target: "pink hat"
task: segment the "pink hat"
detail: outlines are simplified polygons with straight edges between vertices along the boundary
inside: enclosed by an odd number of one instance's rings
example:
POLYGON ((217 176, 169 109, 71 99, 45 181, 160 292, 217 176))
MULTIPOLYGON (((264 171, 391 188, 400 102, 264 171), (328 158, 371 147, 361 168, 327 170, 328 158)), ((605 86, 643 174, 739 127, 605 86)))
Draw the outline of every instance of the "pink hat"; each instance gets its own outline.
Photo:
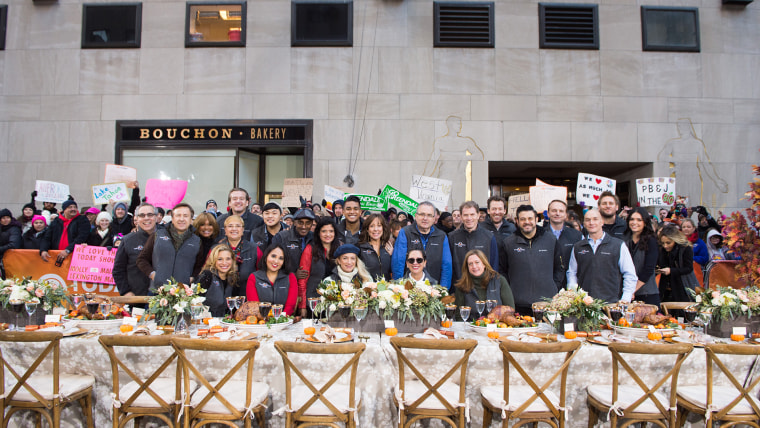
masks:
POLYGON ((42 220, 45 225, 47 225, 47 221, 45 217, 41 215, 34 215, 32 218, 32 225, 35 221, 40 220, 42 220))
POLYGON ((100 213, 101 211, 96 207, 90 207, 86 212, 86 214, 96 214, 96 215, 100 213))

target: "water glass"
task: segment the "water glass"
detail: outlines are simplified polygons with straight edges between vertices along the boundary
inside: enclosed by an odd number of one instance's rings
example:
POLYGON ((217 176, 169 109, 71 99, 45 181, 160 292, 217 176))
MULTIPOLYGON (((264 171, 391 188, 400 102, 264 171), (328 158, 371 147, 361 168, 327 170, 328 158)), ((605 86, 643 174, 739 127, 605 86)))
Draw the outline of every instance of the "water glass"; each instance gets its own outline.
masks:
POLYGON ((635 320, 635 312, 633 311, 626 311, 625 314, 625 318, 628 324, 631 325, 632 325, 635 320))
POLYGON ((318 298, 308 298, 308 301, 309 307, 312 313, 312 319, 314 322, 316 318, 316 314, 315 312, 320 299, 318 298))
POLYGON ((272 314, 275 320, 279 319, 282 313, 283 309, 283 305, 279 304, 275 304, 273 305, 272 306, 272 314))
POLYGON ((230 312, 230 317, 232 317, 233 311, 237 306, 237 297, 227 297, 226 300, 226 304, 230 312))
POLYGON ((111 302, 107 300, 104 302, 100 303, 99 308, 100 306, 100 311, 104 318, 105 319, 107 319, 110 314, 112 306, 111 302))
POLYGON ((490 315, 490 313, 496 305, 497 301, 495 300, 486 300, 486 310, 490 315))
POLYGON ((357 321, 357 329, 359 326, 359 324, 362 320, 367 314, 367 307, 365 306, 357 306, 359 307, 354 307, 353 312, 354 310, 354 315, 357 321))
POLYGON ((482 315, 483 310, 485 310, 486 305, 486 301, 476 301, 476 309, 478 312, 478 317, 480 318, 482 315))
POLYGON ((36 312, 37 307, 39 303, 40 302, 36 301, 32 300, 33 301, 29 301, 25 302, 25 308, 28 315, 28 320, 27 325, 31 325, 32 324, 31 317, 34 312, 36 312))
POLYGON ((550 310, 549 310, 545 312, 546 319, 550 322, 551 326, 552 334, 556 331, 555 323, 560 319, 560 315, 558 311, 550 310))
POLYGON ((197 332, 200 322, 201 316, 204 310, 203 304, 198 303, 196 304, 192 304, 190 308, 192 320, 193 328, 193 332, 197 332))
POLYGON ((82 294, 72 294, 70 297, 73 307, 76 310, 83 301, 85 301, 85 296, 82 294))
POLYGON ((471 309, 469 306, 460 306, 460 315, 463 321, 467 322, 469 318, 471 309))

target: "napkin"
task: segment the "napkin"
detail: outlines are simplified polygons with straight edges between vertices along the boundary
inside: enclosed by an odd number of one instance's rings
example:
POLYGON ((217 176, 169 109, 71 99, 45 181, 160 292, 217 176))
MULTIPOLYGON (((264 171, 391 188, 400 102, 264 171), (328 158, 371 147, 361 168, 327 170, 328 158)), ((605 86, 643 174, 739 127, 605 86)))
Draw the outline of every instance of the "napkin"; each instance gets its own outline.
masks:
POLYGON ((313 336, 314 339, 321 343, 331 343, 335 340, 336 336, 334 329, 328 325, 327 325, 320 330, 316 332, 313 336))
POLYGON ((437 329, 431 328, 427 328, 423 333, 424 338, 445 339, 447 338, 447 336, 443 334, 440 333, 437 329))

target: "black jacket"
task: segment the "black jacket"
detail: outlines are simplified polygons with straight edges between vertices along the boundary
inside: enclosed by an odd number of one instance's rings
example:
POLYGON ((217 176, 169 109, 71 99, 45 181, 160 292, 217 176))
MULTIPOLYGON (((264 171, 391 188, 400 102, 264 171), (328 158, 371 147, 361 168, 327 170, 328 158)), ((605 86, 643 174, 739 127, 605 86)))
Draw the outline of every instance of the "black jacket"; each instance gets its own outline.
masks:
POLYGON ((627 228, 626 221, 620 217, 616 215, 615 218, 615 222, 612 224, 603 224, 603 231, 607 234, 613 237, 626 241, 626 236, 625 232, 627 228))
POLYGON ((150 284, 150 279, 137 266, 137 258, 143 249, 146 242, 152 234, 146 232, 138 229, 124 237, 116 253, 112 273, 115 283, 120 295, 124 295, 129 292, 133 293, 137 296, 147 296, 150 284))
POLYGON ((104 247, 109 247, 113 246, 113 233, 110 227, 105 236, 101 237, 97 229, 91 231, 86 242, 88 245, 104 247))
POLYGON ((355 234, 351 234, 346 228, 346 219, 344 219, 338 223, 336 227, 336 235, 346 244, 350 244, 357 245, 359 240, 359 236, 361 232, 363 223, 361 219, 359 221, 360 225, 358 230, 355 234))
MULTIPOLYGON (((82 244, 86 242, 90 233, 91 228, 91 224, 84 215, 77 215, 70 223, 67 230, 68 236, 68 245, 66 249, 69 253, 73 253, 75 244, 82 244)), ((40 252, 45 252, 51 250, 58 250, 64 226, 60 216, 51 221, 40 246, 40 252)))
MULTIPOLYGON (((263 219, 259 216, 250 212, 247 208, 246 211, 240 216, 244 222, 244 231, 242 239, 246 240, 250 240, 251 238, 252 231, 264 224, 263 219)), ((219 236, 225 236, 224 225, 224 221, 231 215, 228 213, 221 215, 216 219, 220 229, 219 236)))
POLYGON ((22 248, 22 241, 21 224, 17 219, 12 219, 8 225, 0 227, 0 259, 8 249, 17 249, 22 248))
MULTIPOLYGON (((565 222, 556 244, 555 257, 555 282, 560 289, 566 288, 567 282, 567 278, 566 274, 568 269, 573 247, 575 243, 583 239, 582 233, 565 222)), ((546 220, 543 228, 545 232, 553 235, 550 223, 546 220)))
POLYGON ((379 254, 376 252, 370 243, 362 243, 358 245, 360 252, 360 258, 364 263, 368 271, 371 275, 373 279, 383 278, 387 280, 391 279, 392 272, 391 265, 391 255, 385 248, 385 246, 381 245, 379 254))
MULTIPOLYGON (((272 240, 272 244, 282 244, 288 253, 289 261, 286 267, 288 273, 294 273, 298 271, 299 267, 302 250, 301 245, 301 237, 297 235, 295 227, 288 230, 283 230, 276 235, 272 240)), ((304 247, 312 242, 313 236, 312 232, 309 231, 304 241, 304 247)))
MULTIPOLYGON (((254 247, 261 250, 262 254, 266 249, 272 242, 275 235, 271 235, 267 230, 266 224, 262 224, 262 225, 254 229, 251 233, 250 240, 254 247)), ((280 231, 286 230, 286 225, 281 222, 280 225, 281 227, 280 231)))
POLYGON ((546 231, 542 228, 537 228, 535 236, 530 240, 519 232, 512 235, 504 241, 507 274, 507 278, 513 293, 515 304, 519 306, 527 306, 553 296, 559 291, 555 281, 557 267, 555 265, 556 239, 552 233, 546 231))
POLYGON ((23 249, 28 249, 39 250, 41 245, 42 240, 44 236, 46 229, 44 229, 40 232, 37 232, 32 228, 22 235, 23 243, 23 249))
POLYGON ((503 219, 502 223, 498 229, 496 227, 491 218, 490 217, 480 224, 480 226, 493 233, 497 241, 497 247, 499 255, 499 266, 493 266, 491 267, 506 277, 507 274, 505 268, 505 258, 504 240, 511 235, 516 233, 517 229, 516 225, 506 219, 503 219))
POLYGON ((139 188, 133 188, 130 205, 125 216, 120 220, 116 218, 115 211, 111 213, 113 217, 113 220, 111 224, 111 232, 113 236, 120 234, 124 236, 132 232, 135 226, 133 214, 135 210, 140 204, 140 197, 139 188))

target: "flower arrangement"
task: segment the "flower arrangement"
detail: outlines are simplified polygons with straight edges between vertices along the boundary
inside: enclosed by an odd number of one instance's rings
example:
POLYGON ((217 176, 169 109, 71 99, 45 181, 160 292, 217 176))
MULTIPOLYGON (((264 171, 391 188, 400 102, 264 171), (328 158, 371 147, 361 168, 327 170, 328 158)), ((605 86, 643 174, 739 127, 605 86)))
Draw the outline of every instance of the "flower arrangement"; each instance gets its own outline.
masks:
POLYGON ((201 287, 199 283, 189 285, 177 282, 173 277, 163 285, 154 290, 154 295, 149 297, 148 304, 148 312, 155 315, 157 323, 161 325, 166 325, 175 323, 180 316, 189 315, 190 311, 189 306, 195 304, 201 303, 205 301, 205 297, 201 296, 206 290, 201 287))
POLYGON ((341 303, 353 307, 366 306, 369 311, 373 311, 382 318, 388 319, 397 314, 400 321, 415 320, 415 316, 419 316, 420 320, 424 321, 441 317, 445 311, 445 306, 441 299, 448 295, 448 290, 438 285, 431 285, 427 280, 423 283, 416 283, 408 280, 368 282, 362 284, 355 280, 353 283, 338 282, 327 277, 318 287, 317 291, 320 295, 320 302, 317 306, 318 311, 334 312, 341 303))
POLYGON ((711 313, 714 320, 729 320, 744 315, 748 316, 755 315, 760 315, 760 288, 754 287, 750 287, 743 289, 736 289, 718 286, 715 290, 707 289, 701 293, 696 294, 695 298, 697 311, 711 313))
POLYGON ((42 302, 44 311, 49 311, 55 307, 63 307, 65 303, 71 304, 66 287, 61 285, 54 281, 51 282, 47 281, 33 280, 30 278, 24 278, 20 280, 16 279, 7 279, 2 282, 2 289, 0 289, 0 301, 3 307, 7 307, 9 301, 31 301, 42 302))
POLYGON ((578 330, 588 331, 598 329, 603 314, 604 301, 591 297, 587 292, 579 288, 562 290, 550 299, 546 299, 549 303, 544 311, 557 311, 563 318, 574 317, 578 320, 578 330))

